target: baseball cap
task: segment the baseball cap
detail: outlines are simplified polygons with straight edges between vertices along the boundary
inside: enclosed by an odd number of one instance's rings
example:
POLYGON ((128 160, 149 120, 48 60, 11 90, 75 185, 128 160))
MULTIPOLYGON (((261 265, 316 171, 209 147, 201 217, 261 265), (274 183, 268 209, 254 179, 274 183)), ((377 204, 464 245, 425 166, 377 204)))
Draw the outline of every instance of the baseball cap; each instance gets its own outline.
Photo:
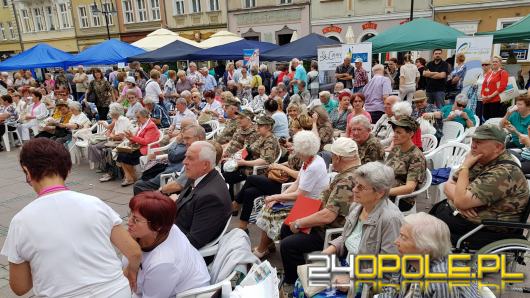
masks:
POLYGON ((125 80, 126 83, 129 83, 136 84, 134 77, 130 76, 128 76, 125 80))
POLYGON ((401 116, 399 120, 393 117, 389 122, 394 126, 402 127, 404 128, 408 128, 413 131, 416 131, 419 126, 419 125, 416 120, 409 116, 401 116))
POLYGON ((259 125, 274 125, 275 121, 274 119, 267 115, 262 115, 256 119, 256 123, 259 125))
POLYGON ((229 97, 225 99, 224 102, 225 105, 231 105, 239 107, 241 104, 240 100, 236 97, 229 97))
POLYGON ((241 111, 237 111, 236 114, 242 116, 247 117, 251 119, 253 119, 254 115, 254 114, 251 110, 247 109, 242 109, 241 111))
POLYGON ((362 63, 363 61, 363 59, 361 58, 356 58, 354 62, 356 63, 360 63, 358 62, 362 63))
POLYGON ((341 137, 337 139, 331 144, 329 144, 325 145, 323 149, 327 151, 331 152, 336 155, 344 157, 349 157, 358 156, 358 147, 355 141, 349 138, 343 137, 341 137))
POLYGON ((476 128, 476 129, 473 135, 472 134, 472 139, 485 140, 492 140, 497 141, 504 144, 507 135, 505 131, 497 125, 493 124, 485 124, 476 128))

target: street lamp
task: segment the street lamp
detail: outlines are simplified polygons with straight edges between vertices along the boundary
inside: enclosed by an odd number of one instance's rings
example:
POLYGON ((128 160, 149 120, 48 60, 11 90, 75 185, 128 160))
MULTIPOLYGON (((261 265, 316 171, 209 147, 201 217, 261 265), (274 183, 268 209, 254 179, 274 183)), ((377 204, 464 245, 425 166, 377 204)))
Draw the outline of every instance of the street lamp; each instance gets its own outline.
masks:
MULTIPOLYGON (((92 13, 95 15, 99 14, 97 13, 102 13, 105 17, 105 23, 107 31, 107 36, 108 40, 110 40, 110 36, 109 23, 108 18, 117 13, 117 12, 114 7, 113 2, 110 3, 110 5, 104 5, 101 0, 99 0, 99 3, 101 7, 101 9, 97 6, 96 0, 94 0, 92 7, 92 13)), ((105 3, 105 4, 109 4, 109 3, 105 3)))

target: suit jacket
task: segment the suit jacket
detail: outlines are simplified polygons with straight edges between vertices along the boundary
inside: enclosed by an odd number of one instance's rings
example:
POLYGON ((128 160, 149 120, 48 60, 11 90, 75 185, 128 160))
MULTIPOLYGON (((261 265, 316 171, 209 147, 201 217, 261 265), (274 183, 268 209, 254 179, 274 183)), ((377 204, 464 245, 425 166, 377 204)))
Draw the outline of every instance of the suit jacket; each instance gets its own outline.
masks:
MULTIPOLYGON (((137 135, 130 138, 130 142, 131 141, 140 145, 140 151, 142 155, 146 155, 147 153, 147 145, 154 142, 158 140, 160 136, 160 132, 157 127, 155 123, 150 119, 149 118, 149 123, 143 131, 142 131, 137 135)), ((152 147, 154 148, 160 146, 157 144, 152 147)))
POLYGON ((226 183, 217 170, 213 169, 199 183, 188 195, 188 191, 193 185, 193 181, 189 181, 181 193, 177 202, 177 211, 175 223, 179 228, 187 237, 190 242, 196 249, 200 249, 206 244, 218 237, 225 227, 227 221, 231 216, 232 209, 231 204, 231 200, 226 183))

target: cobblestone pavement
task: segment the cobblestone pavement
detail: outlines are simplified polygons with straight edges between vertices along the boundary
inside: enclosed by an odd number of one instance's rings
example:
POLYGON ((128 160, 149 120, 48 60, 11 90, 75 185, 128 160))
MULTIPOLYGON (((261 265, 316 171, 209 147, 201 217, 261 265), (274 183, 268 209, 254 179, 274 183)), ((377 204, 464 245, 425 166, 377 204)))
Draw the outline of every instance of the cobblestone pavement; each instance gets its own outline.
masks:
MULTIPOLYGON (((35 199, 36 195, 27 183, 18 163, 18 150, 8 152, 0 152, 0 247, 3 246, 10 222, 13 216, 33 199, 35 199)), ((72 171, 67 180, 67 186, 73 190, 85 193, 99 197, 120 214, 124 219, 128 211, 128 203, 132 195, 132 186, 122 188, 117 180, 105 183, 98 182, 100 175, 89 169, 87 164, 80 165, 74 165, 72 171)), ((6 298, 17 297, 9 288, 8 260, 4 257, 0 255, 0 298, 6 298)), ((278 268, 282 266, 278 247, 277 251, 269 257, 269 261, 278 268)), ((253 224, 249 228, 253 245, 257 245, 259 238, 259 231, 253 224)), ((529 294, 509 293, 505 293, 501 297, 529 297, 529 294)), ((232 221, 233 228, 237 225, 237 218, 234 217, 232 221)), ((22 297, 33 297, 30 293, 22 297)), ((530 274, 527 265, 526 274, 530 274)))

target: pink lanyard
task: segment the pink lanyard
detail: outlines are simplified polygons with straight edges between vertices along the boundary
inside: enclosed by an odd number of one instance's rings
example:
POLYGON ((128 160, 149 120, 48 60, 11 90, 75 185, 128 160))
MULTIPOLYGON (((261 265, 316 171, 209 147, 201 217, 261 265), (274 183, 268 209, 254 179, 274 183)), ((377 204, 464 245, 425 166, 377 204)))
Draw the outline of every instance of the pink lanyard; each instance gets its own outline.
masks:
POLYGON ((44 195, 49 193, 58 191, 69 190, 68 188, 63 185, 55 185, 47 187, 46 187, 43 189, 38 193, 38 197, 40 197, 44 195))

